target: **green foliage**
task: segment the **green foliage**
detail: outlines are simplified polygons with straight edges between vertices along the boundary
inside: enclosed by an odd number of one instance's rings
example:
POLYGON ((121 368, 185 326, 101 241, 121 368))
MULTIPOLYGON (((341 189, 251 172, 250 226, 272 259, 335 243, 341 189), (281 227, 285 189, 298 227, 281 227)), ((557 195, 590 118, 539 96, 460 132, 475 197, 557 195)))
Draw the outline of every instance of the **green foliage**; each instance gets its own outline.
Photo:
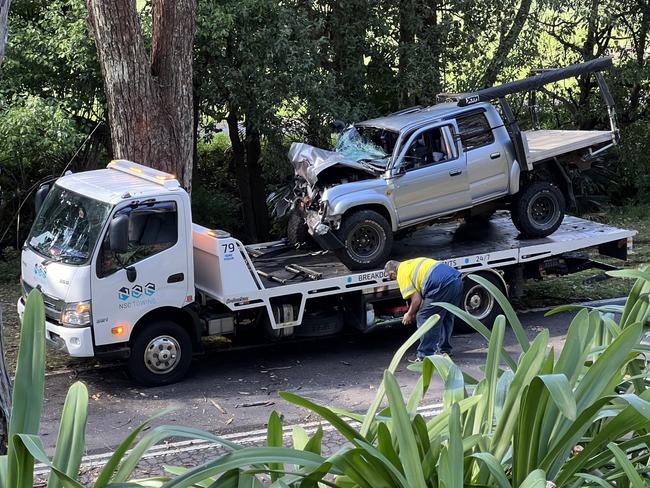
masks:
MULTIPOLYGON (((548 331, 541 332, 532 341, 519 337, 524 351, 512 369, 502 369, 506 316, 497 317, 490 340, 483 380, 465 379, 451 359, 443 356, 428 356, 422 363, 408 367, 421 375, 409 400, 405 399, 394 374, 394 367, 387 368, 376 398, 388 397, 387 407, 380 412, 376 401, 363 417, 318 404, 294 394, 281 393, 282 398, 318 414, 351 443, 327 458, 312 450, 278 450, 282 426, 275 412, 269 421, 268 448, 246 448, 193 469, 171 469, 172 474, 183 473, 164 486, 188 486, 201 480, 219 486, 237 475, 271 473, 276 486, 319 486, 360 487, 491 486, 503 488, 548 486, 547 481, 562 487, 609 486, 626 478, 632 487, 648 484, 648 430, 650 426, 650 391, 636 356, 649 348, 640 344, 643 325, 648 315, 649 273, 626 271, 617 274, 638 278, 618 324, 612 324, 607 309, 581 310, 569 325, 565 345, 557 355, 548 345, 548 331), (443 411, 426 422, 416 409, 426 394, 433 374, 439 375, 444 386, 443 411), (596 332, 609 321, 610 336, 605 337, 596 332), (347 419, 361 420, 359 431, 347 419)), ((294 447, 301 448, 310 442, 305 432, 294 432, 294 447)), ((506 302, 502 304, 511 326, 517 329, 520 323, 506 302)), ((392 367, 400 362, 406 346, 393 357, 392 367)), ((424 326, 434 327, 435 317, 424 326)))
MULTIPOLYGON (((14 236, 13 232, 14 218, 22 201, 35 188, 35 184, 45 178, 60 174, 84 137, 70 115, 53 99, 46 99, 31 95, 23 98, 14 95, 8 103, 0 103, 0 245, 6 236, 14 236)), ((26 203, 24 215, 28 215, 33 207, 31 198, 26 203)))
POLYGON ((70 114, 76 113, 88 119, 101 114, 103 100, 102 81, 93 40, 88 29, 86 8, 84 0, 56 0, 48 1, 12 1, 11 9, 10 32, 5 60, 0 79, 0 99, 29 95, 51 100, 70 114))
MULTIPOLYGON (((480 381, 463 374, 448 356, 428 356, 423 362, 408 367, 420 376, 409 398, 405 398, 394 373, 406 350, 437 322, 437 316, 431 318, 396 352, 368 411, 362 416, 321 405, 291 393, 280 393, 284 399, 319 415, 350 442, 331 456, 321 455, 322 428, 310 437, 302 428, 293 429, 293 448, 283 447, 282 417, 274 411, 268 422, 267 447, 245 448, 199 429, 161 425, 142 435, 150 422, 146 422, 131 432, 104 467, 93 485, 97 488, 127 486, 263 486, 258 474, 269 473, 275 486, 316 487, 320 486, 357 487, 395 486, 405 488, 483 486, 506 488, 543 486, 549 481, 562 487, 607 486, 626 478, 631 486, 644 486, 648 482, 650 399, 645 370, 636 355, 649 350, 639 342, 649 311, 650 274, 644 270, 624 270, 613 274, 637 279, 616 325, 608 315, 610 308, 580 310, 569 326, 565 345, 557 356, 548 345, 548 331, 541 332, 532 341, 519 337, 524 350, 513 368, 502 368, 507 354, 503 349, 506 320, 516 329, 521 325, 506 302, 501 304, 506 315, 498 317, 491 332, 483 377, 480 381), (154 445, 171 437, 207 440, 225 446, 227 454, 194 468, 168 467, 170 477, 128 482, 143 455, 154 445), (425 421, 416 408, 425 399, 434 374, 439 376, 444 387, 442 412, 425 421), (597 333, 606 325, 609 336, 597 333), (350 420, 361 422, 359 430, 350 420), (387 406, 380 410, 385 397, 387 406)), ((87 389, 80 383, 73 384, 66 398, 53 460, 48 459, 38 435, 43 389, 44 359, 44 307, 38 290, 28 296, 23 323, 10 428, 9 455, 0 459, 0 486, 32 487, 35 460, 51 468, 49 487, 81 487, 77 479, 82 454, 88 403, 87 389)), ((504 299, 490 288, 500 302, 504 299)), ((461 317, 461 311, 448 307, 461 317)))
POLYGON ((64 162, 64 155, 71 155, 81 141, 81 134, 77 131, 74 123, 70 116, 52 99, 45 99, 35 96, 29 96, 25 98, 14 97, 12 104, 4 107, 0 119, 0 157, 3 162, 3 169, 9 171, 13 170, 17 173, 29 171, 40 171, 46 174, 52 174, 52 169, 64 162))

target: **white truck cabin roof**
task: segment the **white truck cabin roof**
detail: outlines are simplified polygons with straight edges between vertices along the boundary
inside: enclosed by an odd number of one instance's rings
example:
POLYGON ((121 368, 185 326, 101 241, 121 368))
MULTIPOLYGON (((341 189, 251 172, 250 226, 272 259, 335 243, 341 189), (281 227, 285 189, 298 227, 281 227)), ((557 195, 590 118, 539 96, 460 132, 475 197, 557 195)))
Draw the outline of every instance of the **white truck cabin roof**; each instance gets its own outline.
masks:
POLYGON ((143 198, 154 197, 161 194, 181 189, 180 185, 173 175, 125 160, 114 160, 109 163, 106 169, 96 170, 70 174, 58 179, 57 184, 71 191, 111 204, 115 204, 125 199, 134 197, 143 198))

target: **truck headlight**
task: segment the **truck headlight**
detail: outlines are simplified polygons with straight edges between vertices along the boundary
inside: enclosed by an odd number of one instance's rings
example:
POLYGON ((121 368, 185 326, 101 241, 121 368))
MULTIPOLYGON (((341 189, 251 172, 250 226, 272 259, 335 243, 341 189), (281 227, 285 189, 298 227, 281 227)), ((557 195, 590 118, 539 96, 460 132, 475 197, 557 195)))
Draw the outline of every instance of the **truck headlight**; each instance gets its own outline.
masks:
POLYGON ((61 321, 62 325, 70 327, 82 327, 90 325, 91 321, 91 301, 83 301, 85 302, 70 303, 66 305, 61 317, 61 321))

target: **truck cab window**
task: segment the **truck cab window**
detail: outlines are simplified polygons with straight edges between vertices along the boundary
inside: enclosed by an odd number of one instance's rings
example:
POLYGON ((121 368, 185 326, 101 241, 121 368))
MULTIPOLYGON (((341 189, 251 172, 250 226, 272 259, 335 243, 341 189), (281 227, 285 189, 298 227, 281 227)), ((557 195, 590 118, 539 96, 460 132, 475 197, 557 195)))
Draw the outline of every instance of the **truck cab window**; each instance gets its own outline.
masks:
POLYGON ((122 254, 117 254, 110 250, 109 234, 105 236, 99 256, 98 263, 98 277, 107 276, 124 267, 132 265, 148 257, 170 248, 175 245, 178 239, 178 221, 176 204, 172 202, 161 202, 159 203, 143 204, 133 208, 130 207, 116 213, 116 215, 127 214, 129 218, 128 232, 129 236, 128 251, 122 254))
POLYGON ((494 142, 494 136, 488 121, 483 112, 476 112, 469 115, 458 117, 457 122, 463 148, 467 151, 482 146, 490 144, 494 142))
POLYGON ((436 127, 422 132, 412 141, 405 154, 402 164, 405 171, 411 170, 450 159, 447 150, 440 127, 436 127))

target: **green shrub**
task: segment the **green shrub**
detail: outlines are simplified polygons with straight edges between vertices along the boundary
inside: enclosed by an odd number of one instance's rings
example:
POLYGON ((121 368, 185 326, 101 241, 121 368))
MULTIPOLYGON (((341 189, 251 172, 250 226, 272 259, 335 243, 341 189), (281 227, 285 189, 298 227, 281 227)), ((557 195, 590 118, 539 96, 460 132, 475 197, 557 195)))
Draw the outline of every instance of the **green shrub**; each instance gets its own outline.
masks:
POLYGON ((20 253, 11 247, 7 247, 7 248, 0 250, 0 283, 10 283, 15 284, 19 282, 21 270, 20 269, 20 253))
MULTIPOLYGON (((472 378, 446 356, 432 356, 408 368, 418 373, 418 381, 405 399, 394 375, 405 353, 426 331, 437 324, 438 316, 432 317, 399 348, 384 374, 376 396, 365 415, 329 407, 288 392, 280 393, 285 400, 310 410, 329 423, 350 443, 329 457, 321 455, 322 427, 310 437, 300 426, 293 429, 293 448, 284 448, 281 416, 274 412, 268 422, 267 447, 245 448, 197 429, 161 425, 152 429, 135 442, 148 423, 134 429, 117 449, 94 483, 94 487, 140 486, 173 488, 188 487, 263 486, 259 474, 270 477, 274 487, 395 487, 408 488, 477 486, 507 488, 609 486, 647 487, 649 481, 650 401, 645 364, 638 356, 650 350, 639 342, 649 313, 650 271, 625 270, 611 273, 637 279, 624 306, 581 309, 570 324, 564 346, 556 353, 549 345, 549 333, 545 329, 530 342, 518 318, 504 295, 482 277, 471 278, 490 290, 504 311, 490 330, 457 306, 439 304, 471 325, 489 341, 483 379, 472 378), (171 436, 201 439, 224 445, 228 453, 195 468, 167 467, 170 476, 126 483, 147 449, 171 436), (443 383, 443 411, 427 421, 417 410, 437 374, 443 383), (512 329, 523 352, 517 360, 503 347, 507 322, 512 329), (617 324, 611 317, 612 311, 622 314, 617 324)), ((0 459, 0 487, 31 488, 35 459, 51 468, 49 487, 81 487, 77 479, 84 443, 88 396, 84 384, 77 383, 70 388, 64 406, 53 460, 46 456, 38 434, 43 395, 44 353, 44 307, 39 291, 33 291, 28 298, 23 322, 10 427, 9 455, 0 459)), ((552 313, 576 307, 561 307, 552 313)))
POLYGON ((255 473, 269 473, 276 486, 316 487, 320 485, 347 487, 433 487, 460 488, 464 486, 525 487, 635 486, 648 486, 650 392, 647 388, 645 371, 636 356, 648 349, 640 344, 642 329, 647 316, 650 273, 628 272, 627 276, 639 277, 624 308, 584 309, 575 316, 568 330, 565 344, 557 356, 549 344, 548 330, 540 332, 531 343, 507 299, 485 279, 472 277, 491 291, 505 312, 490 331, 474 318, 454 305, 440 304, 465 320, 490 342, 482 380, 470 377, 446 356, 432 356, 409 368, 419 372, 419 379, 407 400, 403 397, 394 373, 408 346, 437 321, 437 316, 429 320, 395 355, 373 402, 365 416, 322 405, 291 393, 280 393, 285 400, 311 410, 333 426, 351 445, 326 458, 320 454, 321 429, 310 438, 298 428, 293 434, 294 449, 281 448, 282 424, 275 412, 269 421, 267 448, 247 448, 233 452, 193 469, 169 469, 176 477, 165 483, 164 487, 223 486, 245 481, 248 486, 263 486, 255 473), (434 375, 439 375, 444 386, 442 412, 427 421, 416 410, 425 397, 434 375), (517 361, 504 348, 506 320, 514 331, 523 352, 517 361), (623 313, 617 324, 607 314, 615 310, 623 313), (385 395, 389 404, 380 410, 385 395), (361 423, 357 429, 350 420, 361 423))
POLYGON ((58 106, 55 101, 34 96, 24 98, 14 97, 7 105, 0 105, 0 237, 13 244, 15 240, 15 225, 14 218, 23 199, 28 199, 21 213, 22 232, 32 220, 24 217, 33 213, 32 197, 29 192, 35 190, 35 185, 44 178, 60 174, 82 140, 84 136, 77 128, 71 116, 58 106))

